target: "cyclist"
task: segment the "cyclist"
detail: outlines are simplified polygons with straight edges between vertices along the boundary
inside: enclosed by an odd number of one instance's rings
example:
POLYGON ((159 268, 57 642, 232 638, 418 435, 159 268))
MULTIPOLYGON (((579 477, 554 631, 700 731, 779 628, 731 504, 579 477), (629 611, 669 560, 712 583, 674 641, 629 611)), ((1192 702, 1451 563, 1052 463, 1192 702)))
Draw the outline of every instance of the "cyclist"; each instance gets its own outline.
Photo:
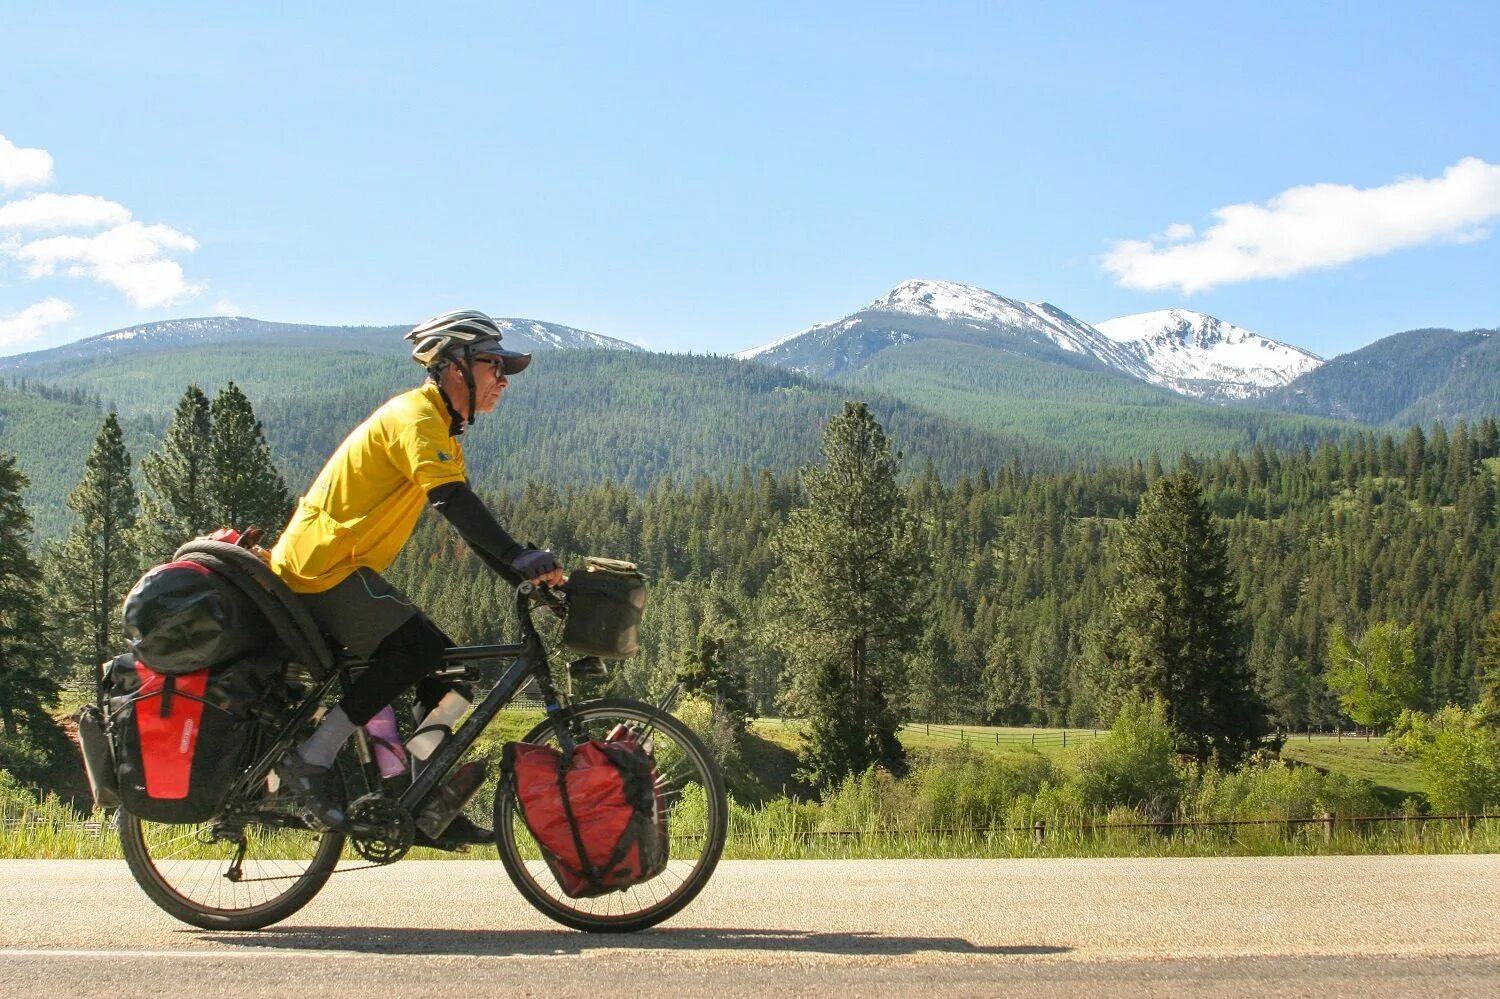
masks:
MULTIPOLYGON (((338 752, 354 731, 406 690, 416 686, 419 716, 452 689, 429 675, 452 642, 419 608, 380 575, 396 557, 428 504, 446 518, 487 566, 518 586, 523 580, 561 586, 565 575, 552 553, 519 545, 500 525, 468 483, 460 437, 478 415, 495 409, 510 377, 527 368, 532 355, 503 349, 501 328, 482 311, 462 310, 437 315, 404 334, 413 345, 411 356, 428 371, 425 383, 386 402, 350 433, 328 461, 298 505, 271 554, 272 569, 302 599, 321 628, 355 655, 373 661, 303 743, 286 754, 275 768, 283 787, 291 791, 311 824, 338 830, 347 824, 331 770, 338 752)), ((493 841, 493 834, 460 816, 443 835, 446 844, 493 841)))

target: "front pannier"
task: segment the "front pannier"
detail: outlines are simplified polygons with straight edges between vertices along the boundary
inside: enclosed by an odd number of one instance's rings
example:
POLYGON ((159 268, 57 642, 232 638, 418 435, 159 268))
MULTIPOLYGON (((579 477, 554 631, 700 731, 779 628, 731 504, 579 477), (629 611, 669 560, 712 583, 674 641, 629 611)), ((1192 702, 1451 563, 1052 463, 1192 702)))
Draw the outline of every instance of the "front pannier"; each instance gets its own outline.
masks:
POLYGON ((158 674, 183 674, 223 664, 245 656, 264 643, 267 630, 259 612, 239 590, 203 564, 182 559, 154 567, 145 573, 126 597, 123 613, 125 635, 136 657, 158 674))
POLYGON ((508 742, 504 749, 504 766, 515 782, 515 791, 523 819, 563 892, 572 898, 591 897, 622 890, 661 874, 669 860, 666 816, 656 784, 656 766, 650 755, 622 725, 603 740, 591 740, 576 747, 569 758, 552 746, 508 742))
POLYGON ((645 581, 632 563, 608 559, 590 557, 585 560, 586 566, 571 573, 565 587, 568 598, 568 610, 562 638, 564 647, 582 656, 593 656, 608 660, 622 660, 638 652, 638 630, 646 599, 645 581))
POLYGON ((119 804, 129 813, 147 821, 177 823, 201 822, 213 816, 246 762, 246 749, 254 727, 250 713, 280 681, 282 665, 275 659, 249 658, 213 668, 177 674, 159 672, 127 653, 107 664, 104 691, 119 804))

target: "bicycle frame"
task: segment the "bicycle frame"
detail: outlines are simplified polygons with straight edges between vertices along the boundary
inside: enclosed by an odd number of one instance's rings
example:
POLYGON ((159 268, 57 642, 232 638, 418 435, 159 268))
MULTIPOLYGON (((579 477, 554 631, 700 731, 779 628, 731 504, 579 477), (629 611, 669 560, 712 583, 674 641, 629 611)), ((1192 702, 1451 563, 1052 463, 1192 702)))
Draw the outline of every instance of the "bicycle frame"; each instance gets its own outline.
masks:
MULTIPOLYGON (((489 693, 429 760, 428 764, 399 799, 403 808, 415 814, 437 789, 440 781, 467 752, 496 716, 530 680, 535 679, 541 691, 547 716, 553 718, 562 707, 552 682, 545 649, 530 617, 528 603, 532 588, 526 583, 517 592, 517 608, 523 635, 522 643, 449 648, 444 658, 445 665, 493 660, 514 660, 489 693)), ((559 737, 569 749, 572 744, 571 733, 559 730, 559 737)))
MULTIPOLYGON (((535 588, 525 583, 517 589, 516 604, 523 640, 518 643, 452 647, 446 650, 439 670, 485 661, 514 660, 495 686, 429 760, 427 765, 398 800, 403 809, 416 815, 438 789, 442 780, 499 713, 530 680, 537 681, 548 718, 555 717, 563 707, 551 679, 546 650, 530 616, 530 600, 535 588)), ((313 687, 292 717, 283 726, 267 751, 242 775, 230 801, 263 785, 272 768, 337 683, 347 687, 353 672, 370 664, 371 660, 350 658, 339 662, 336 670, 313 687)), ((356 729, 356 750, 369 785, 375 789, 381 782, 364 728, 356 729)), ((559 743, 570 750, 574 743, 573 735, 560 726, 558 731, 559 743)))

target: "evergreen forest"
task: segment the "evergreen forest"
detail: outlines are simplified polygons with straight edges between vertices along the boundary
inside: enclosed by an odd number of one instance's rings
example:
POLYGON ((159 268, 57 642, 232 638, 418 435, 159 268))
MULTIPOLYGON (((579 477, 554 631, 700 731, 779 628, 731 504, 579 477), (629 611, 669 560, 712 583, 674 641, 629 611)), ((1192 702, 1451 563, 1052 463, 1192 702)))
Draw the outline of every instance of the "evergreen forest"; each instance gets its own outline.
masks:
MULTIPOLYGON (((1488 418, 1475 426, 1414 428, 1401 438, 1365 432, 1317 447, 1280 451, 1263 447, 1177 462, 1200 480, 1203 500, 1226 540, 1230 575, 1245 624, 1245 656, 1272 726, 1288 731, 1348 721, 1324 680, 1333 628, 1356 636, 1385 621, 1413 627, 1423 705, 1472 704, 1478 698, 1480 642, 1500 584, 1500 525, 1497 521, 1495 472, 1500 465, 1500 431, 1488 418)), ((919 608, 923 629, 913 644, 906 696, 909 717, 937 722, 1094 725, 1109 720, 1089 676, 1089 642, 1102 628, 1122 581, 1114 542, 1152 484, 1170 471, 1154 458, 1062 471, 1029 471, 1017 463, 945 479, 930 462, 902 487, 930 580, 904 597, 919 608)), ((555 548, 567 559, 593 554, 636 559, 652 583, 642 654, 625 665, 611 682, 635 694, 663 688, 707 633, 727 644, 726 660, 743 676, 755 713, 777 714, 781 687, 776 588, 784 583, 772 541, 804 499, 801 478, 746 468, 725 480, 658 483, 640 493, 618 485, 562 488, 539 482, 493 497, 498 516, 518 537, 555 548)), ((441 522, 427 519, 393 571, 393 577, 461 641, 499 639, 506 632, 510 596, 471 558, 466 572, 445 571, 462 546, 441 522)))
MULTIPOLYGON (((875 690, 881 732, 900 722, 1108 726, 1120 705, 1107 673, 1128 659, 1119 637, 1152 611, 1134 568, 1178 544, 1144 526, 1180 493, 1184 516, 1202 516, 1208 555, 1176 555, 1182 585, 1212 594, 1217 645, 1234 644, 1221 669, 1246 678, 1256 725, 1284 731, 1348 723, 1358 701, 1339 694, 1359 651, 1397 633, 1414 672, 1397 707, 1412 710, 1474 705, 1494 682, 1500 552, 1496 499, 1500 427, 1494 418, 1388 433, 1366 429, 1191 455, 1023 461, 1019 447, 993 450, 896 402, 888 424, 862 403, 846 403, 843 418, 809 382, 783 372, 735 364, 748 390, 784 394, 796 425, 755 427, 767 451, 715 450, 711 428, 690 426, 670 446, 703 448, 713 474, 653 476, 603 464, 598 449, 509 468, 501 482, 484 476, 485 455, 469 457, 499 522, 526 545, 555 549, 567 566, 590 554, 637 561, 651 588, 639 655, 614 668, 600 691, 651 697, 686 677, 733 694, 737 716, 803 713, 818 651, 797 639, 795 613, 839 581, 816 564, 841 562, 810 527, 809 501, 838 505, 830 438, 864 435, 882 475, 869 486, 890 532, 863 535, 850 567, 882 563, 880 594, 857 623, 862 658, 884 665, 875 690), (826 467, 787 468, 786 438, 824 429, 826 467), (547 474, 570 460, 602 464, 593 482, 547 474), (975 455, 1009 453, 994 465, 975 455), (883 613, 892 627, 869 627, 883 613)), ((57 741, 24 737, 61 684, 80 684, 100 658, 120 648, 119 604, 137 574, 171 548, 162 531, 169 508, 189 533, 229 520, 279 527, 305 474, 283 475, 266 419, 284 402, 252 409, 250 397, 232 382, 213 397, 192 386, 143 447, 111 411, 84 460, 5 460, 7 564, 33 582, 8 589, 0 644, 7 743, 0 766, 33 775, 45 771, 57 741), (17 502, 32 475, 71 478, 63 538, 37 548, 31 515, 17 502)), ((513 634, 513 591, 472 557, 445 523, 428 515, 388 575, 460 643, 508 640, 513 634)), ((649 380, 632 382, 637 416, 598 431, 579 425, 572 441, 630 438, 624 454, 648 442, 672 397, 652 393, 649 380)), ((328 412, 277 421, 281 435, 303 434, 297 464, 332 448, 330 425, 347 425, 361 403, 352 393, 323 400, 328 412)), ((9 394, 35 407, 83 408, 30 387, 9 394)), ((607 355, 611 363, 636 364, 634 355, 607 355)), ((527 423, 510 421, 526 443, 527 423)))

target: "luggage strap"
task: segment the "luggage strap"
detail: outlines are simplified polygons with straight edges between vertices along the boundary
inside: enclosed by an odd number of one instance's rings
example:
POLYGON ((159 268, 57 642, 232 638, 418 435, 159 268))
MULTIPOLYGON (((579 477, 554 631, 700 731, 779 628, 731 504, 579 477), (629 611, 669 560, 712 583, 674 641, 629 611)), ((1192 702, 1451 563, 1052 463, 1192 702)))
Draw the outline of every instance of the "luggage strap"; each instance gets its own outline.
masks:
MULTIPOLYGON (((558 783, 566 818, 582 868, 582 872, 591 888, 597 890, 605 887, 604 874, 614 869, 623 859, 639 838, 635 817, 626 827, 605 863, 602 871, 591 862, 581 836, 571 803, 565 778, 570 768, 572 755, 570 750, 560 762, 558 769, 558 783)), ((618 773, 620 766, 606 754, 609 763, 618 773)), ((634 803, 627 800, 634 813, 634 803)))

